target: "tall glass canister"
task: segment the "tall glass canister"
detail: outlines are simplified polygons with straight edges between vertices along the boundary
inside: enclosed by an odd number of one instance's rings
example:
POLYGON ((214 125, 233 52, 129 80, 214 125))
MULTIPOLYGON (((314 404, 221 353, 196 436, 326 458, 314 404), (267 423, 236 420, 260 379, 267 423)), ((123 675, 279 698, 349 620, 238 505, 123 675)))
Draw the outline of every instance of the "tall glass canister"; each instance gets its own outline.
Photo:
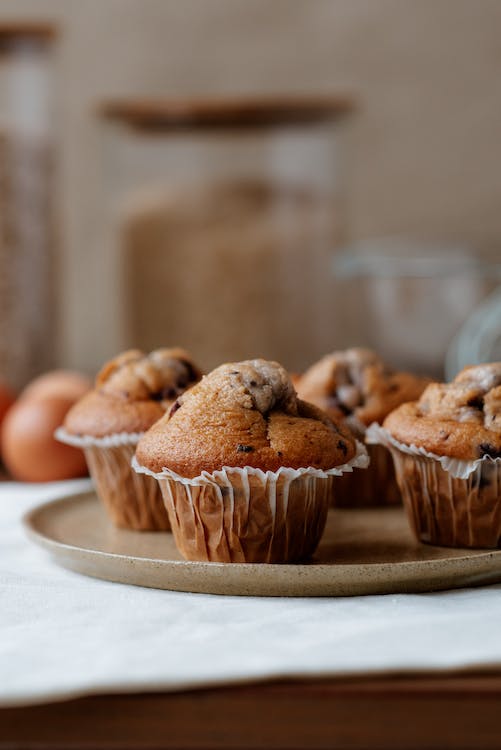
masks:
POLYGON ((131 345, 150 349, 160 345, 184 345, 209 369, 221 362, 259 356, 280 360, 292 370, 299 370, 332 347, 333 301, 329 266, 331 253, 342 231, 339 133, 341 120, 352 107, 345 98, 278 98, 272 99, 240 99, 181 101, 131 101, 107 103, 102 110, 105 119, 104 154, 106 189, 103 223, 107 229, 96 260, 94 285, 99 308, 95 319, 106 320, 106 353, 131 345))
POLYGON ((53 246, 52 184, 53 162, 51 127, 53 80, 52 55, 55 30, 49 24, 0 24, 0 378, 18 390, 34 375, 52 364, 54 351, 53 318, 53 246))

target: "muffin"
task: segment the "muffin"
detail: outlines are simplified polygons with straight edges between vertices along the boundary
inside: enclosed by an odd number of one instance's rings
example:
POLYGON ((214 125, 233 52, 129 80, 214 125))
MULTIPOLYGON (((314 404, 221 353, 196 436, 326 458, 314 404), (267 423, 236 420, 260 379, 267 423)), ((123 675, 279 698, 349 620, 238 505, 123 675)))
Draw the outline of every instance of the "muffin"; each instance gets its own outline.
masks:
POLYGON ((130 466, 139 437, 169 410, 178 396, 200 379, 201 373, 183 349, 159 349, 147 354, 136 349, 121 354, 106 364, 97 377, 94 389, 80 400, 67 414, 63 427, 56 435, 64 442, 82 447, 99 496, 116 526, 139 530, 169 530, 169 521, 158 485, 151 477, 137 475, 130 466))
POLYGON ((383 429, 372 430, 372 438, 387 444, 393 455, 397 475, 412 526, 417 537, 424 542, 443 546, 493 548, 499 547, 501 542, 501 362, 465 368, 450 384, 433 383, 429 385, 418 401, 402 405, 390 414, 383 423, 383 429))
POLYGON ((226 562, 291 562, 307 558, 314 552, 324 529, 332 485, 342 473, 367 464, 366 452, 345 427, 333 421, 317 407, 299 400, 287 372, 278 363, 258 359, 223 365, 204 377, 200 383, 177 399, 170 411, 147 432, 138 443, 134 465, 137 470, 156 477, 161 486, 177 546, 186 559, 226 562))
MULTIPOLYGON (((301 398, 314 404, 325 411, 334 419, 345 419, 357 438, 364 440, 366 429, 372 422, 381 423, 392 410, 404 402, 414 400, 421 395, 429 380, 409 373, 391 370, 374 351, 362 348, 353 348, 327 355, 308 369, 296 384, 298 394, 301 398)), ((343 507, 359 507, 398 504, 401 499, 390 454, 384 446, 369 445, 370 465, 368 471, 348 474, 335 484, 334 504, 343 507)))

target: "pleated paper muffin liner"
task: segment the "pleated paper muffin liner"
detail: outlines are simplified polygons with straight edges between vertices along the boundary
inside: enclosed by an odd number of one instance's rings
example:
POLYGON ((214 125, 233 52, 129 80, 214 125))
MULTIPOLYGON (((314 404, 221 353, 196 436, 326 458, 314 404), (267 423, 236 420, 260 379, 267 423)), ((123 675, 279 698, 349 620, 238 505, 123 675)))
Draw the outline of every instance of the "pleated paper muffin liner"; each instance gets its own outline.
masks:
POLYGON ((394 463, 390 452, 386 446, 370 444, 366 446, 370 460, 370 464, 367 470, 344 475, 334 486, 333 491, 332 506, 337 507, 347 508, 380 507, 394 506, 402 503, 402 496, 396 479, 394 463))
POLYGON ((393 438, 388 431, 378 425, 371 425, 366 436, 371 442, 386 445, 392 453, 398 483, 400 487, 411 526, 417 538, 426 543, 444 546, 472 548, 498 548, 501 544, 501 458, 494 459, 488 456, 469 461, 436 455, 414 445, 407 446, 393 438))
POLYGON ((185 478, 168 469, 155 473, 140 465, 134 457, 132 465, 135 470, 157 480, 161 488, 177 547, 187 560, 242 563, 288 563, 306 559, 313 554, 323 533, 331 498, 332 485, 343 474, 368 465, 368 456, 365 447, 357 441, 357 453, 349 463, 324 471, 313 468, 292 469, 283 466, 277 472, 265 471, 251 467, 226 467, 213 473, 203 472, 195 478, 185 478))
POLYGON ((87 435, 76 437, 60 427, 56 432, 56 438, 62 442, 81 448, 85 454, 89 470, 95 484, 97 493, 113 523, 120 528, 144 531, 169 531, 170 526, 161 491, 157 482, 150 477, 139 475, 131 469, 131 462, 138 442, 143 433, 119 433, 99 438, 87 435))
MULTIPOLYGON (((334 507, 352 508, 393 506, 402 503, 402 497, 396 479, 392 456, 387 447, 380 445, 366 445, 370 459, 370 464, 367 471, 348 474, 335 484, 332 503, 334 507)), ((365 442, 367 428, 355 415, 348 415, 345 421, 352 432, 360 441, 365 442)))

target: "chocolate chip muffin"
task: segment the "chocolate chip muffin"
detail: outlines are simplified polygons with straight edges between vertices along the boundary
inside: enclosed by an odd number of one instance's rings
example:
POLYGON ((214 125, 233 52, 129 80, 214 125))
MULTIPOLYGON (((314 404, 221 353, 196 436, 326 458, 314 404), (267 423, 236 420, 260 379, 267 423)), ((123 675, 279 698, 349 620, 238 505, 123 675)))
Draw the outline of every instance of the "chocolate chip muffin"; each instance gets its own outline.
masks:
MULTIPOLYGON (((366 429, 372 422, 381 423, 392 410, 404 402, 417 399, 430 380, 406 372, 394 371, 372 350, 361 348, 354 348, 327 355, 309 368, 297 382, 297 390, 300 397, 318 406, 335 419, 345 419, 353 432, 360 440, 364 439, 366 429)), ((372 445, 368 448, 371 461, 368 471, 348 474, 335 485, 334 503, 339 506, 352 507, 396 504, 402 501, 395 476, 391 457, 384 446, 372 445)))
POLYGON ((200 379, 201 373, 185 350, 163 348, 146 354, 138 350, 126 351, 106 364, 96 378, 95 388, 78 402, 68 413, 62 429, 58 434, 59 439, 84 448, 90 472, 95 482, 98 493, 114 523, 120 527, 141 530, 165 530, 170 528, 164 504, 156 482, 149 477, 139 476, 131 470, 130 463, 140 436, 170 409, 178 396, 200 379))
POLYGON ((140 439, 136 453, 136 467, 157 477, 161 485, 175 538, 181 552, 187 559, 226 562, 290 562, 310 556, 316 547, 324 528, 332 484, 342 472, 367 463, 366 455, 349 431, 314 406, 298 399, 288 374, 279 364, 258 359, 223 365, 205 377, 200 383, 177 399, 168 413, 140 439))
POLYGON ((383 427, 389 437, 387 443, 392 450, 398 479, 414 530, 421 541, 447 546, 496 548, 501 545, 501 362, 465 368, 450 384, 434 383, 429 385, 418 401, 400 406, 385 419, 383 427))

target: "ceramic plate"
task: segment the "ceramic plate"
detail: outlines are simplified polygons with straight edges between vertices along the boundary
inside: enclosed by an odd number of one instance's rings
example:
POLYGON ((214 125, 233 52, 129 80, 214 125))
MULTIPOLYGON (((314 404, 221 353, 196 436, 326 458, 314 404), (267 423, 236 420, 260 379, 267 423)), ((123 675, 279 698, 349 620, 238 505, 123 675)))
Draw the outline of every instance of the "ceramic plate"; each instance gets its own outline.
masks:
POLYGON ((49 551, 58 563, 76 572, 117 582, 180 591, 229 595, 284 596, 342 596, 429 591, 477 585, 501 581, 501 551, 459 550, 421 545, 413 540, 403 509, 330 510, 325 534, 314 558, 307 563, 298 565, 234 564, 187 562, 178 554, 171 533, 146 533, 116 529, 108 520, 94 492, 70 496, 38 506, 25 516, 24 521, 29 537, 49 551))

